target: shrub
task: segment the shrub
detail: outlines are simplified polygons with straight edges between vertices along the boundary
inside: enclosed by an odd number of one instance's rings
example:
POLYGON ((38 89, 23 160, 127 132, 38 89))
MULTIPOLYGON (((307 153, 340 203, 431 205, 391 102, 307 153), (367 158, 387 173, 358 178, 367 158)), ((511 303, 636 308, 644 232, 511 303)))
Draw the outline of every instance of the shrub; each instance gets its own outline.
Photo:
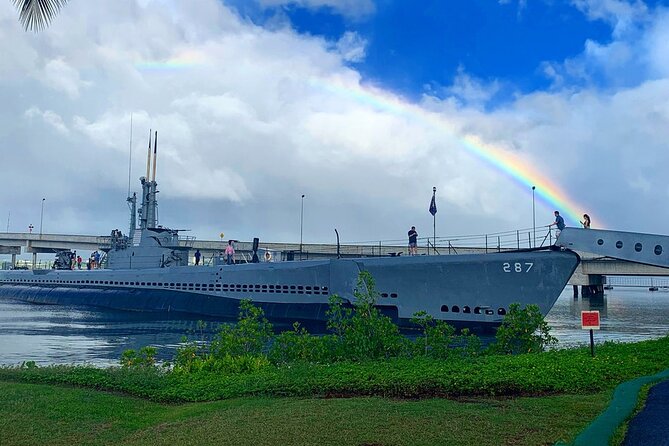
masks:
POLYGON ((390 318, 382 314, 374 305, 380 295, 375 289, 374 279, 368 271, 360 271, 354 295, 355 299, 351 307, 346 305, 343 299, 335 295, 330 298, 330 308, 327 313, 328 317, 328 328, 333 331, 333 336, 322 337, 332 360, 351 360, 358 361, 367 359, 386 358, 400 355, 407 345, 407 340, 400 334, 399 329, 390 318))
POLYGON ((496 335, 496 342, 491 345, 491 350, 496 353, 508 354, 527 353, 534 353, 543 351, 545 347, 557 344, 557 339, 550 335, 550 328, 540 311, 538 306, 533 304, 528 305, 522 310, 519 303, 514 303, 509 306, 509 311, 504 318, 502 324, 498 329, 496 335))
POLYGON ((319 362, 328 358, 326 345, 327 341, 323 338, 311 335, 305 328, 300 326, 299 322, 293 323, 293 330, 283 332, 276 336, 268 354, 270 360, 276 364, 284 364, 299 361, 319 362))
POLYGON ((254 306, 250 300, 245 299, 240 301, 238 322, 234 325, 223 325, 220 330, 211 343, 210 348, 210 352, 214 357, 254 355, 260 355, 265 353, 274 335, 272 325, 264 316, 264 311, 259 307, 254 306))
POLYGON ((157 348, 149 346, 144 346, 137 351, 130 349, 124 351, 120 360, 121 365, 125 368, 134 367, 144 367, 146 368, 155 366, 156 360, 157 348))
POLYGON ((420 327, 422 331, 422 336, 415 339, 413 346, 413 353, 417 356, 426 356, 436 358, 445 359, 456 356, 474 356, 481 352, 481 342, 477 335, 471 334, 466 328, 457 335, 455 328, 444 321, 436 320, 424 311, 421 311, 414 314, 412 322, 420 327))

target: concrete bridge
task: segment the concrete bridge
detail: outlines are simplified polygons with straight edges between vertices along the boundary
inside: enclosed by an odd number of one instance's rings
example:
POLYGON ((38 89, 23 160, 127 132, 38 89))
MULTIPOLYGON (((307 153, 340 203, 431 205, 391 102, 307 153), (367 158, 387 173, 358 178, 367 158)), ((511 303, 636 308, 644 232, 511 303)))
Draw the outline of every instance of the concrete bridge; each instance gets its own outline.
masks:
MULTIPOLYGON (((568 228, 560 239, 560 244, 579 253, 582 261, 569 283, 575 287, 581 286, 583 295, 602 292, 607 276, 669 276, 669 237, 644 234, 591 230, 587 231, 568 228), (650 257, 639 257, 644 253, 642 242, 649 247, 655 244, 655 254, 650 257), (615 248, 616 243, 630 249, 629 254, 621 248, 615 248), (584 241, 577 238, 588 235, 593 240, 584 241), (608 237, 605 244, 603 237, 608 237), (661 254, 656 254, 659 247, 661 254)), ((102 250, 110 244, 110 236, 73 235, 22 233, 0 233, 0 254, 12 255, 10 265, 16 265, 17 256, 23 253, 32 253, 32 266, 36 266, 38 254, 51 254, 63 250, 91 251, 102 250)), ((439 239, 436 248, 432 244, 432 240, 425 238, 418 249, 418 254, 480 254, 528 247, 521 245, 520 231, 511 231, 506 233, 463 238, 439 239)), ((269 252, 275 261, 288 260, 332 258, 338 256, 337 245, 325 244, 275 243, 259 241, 259 256, 269 252)), ((407 246, 398 243, 390 244, 380 242, 364 244, 343 244, 339 246, 339 256, 344 257, 356 257, 398 255, 407 255, 407 246)), ((185 237, 180 243, 191 249, 191 263, 195 250, 199 249, 205 262, 224 250, 227 242, 223 240, 197 240, 185 237)), ((252 250, 252 242, 238 241, 235 245, 238 256, 250 261, 252 250)), ((550 232, 542 238, 541 243, 554 240, 550 232)), ((537 240, 528 240, 527 244, 537 246, 537 240)))

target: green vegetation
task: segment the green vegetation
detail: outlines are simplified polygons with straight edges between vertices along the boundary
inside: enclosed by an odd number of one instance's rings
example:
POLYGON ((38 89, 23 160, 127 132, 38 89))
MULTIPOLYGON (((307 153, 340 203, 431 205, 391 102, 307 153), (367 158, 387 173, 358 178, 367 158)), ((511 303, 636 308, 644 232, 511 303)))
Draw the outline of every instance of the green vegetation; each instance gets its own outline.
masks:
POLYGON ((259 307, 242 300, 237 324, 223 326, 213 339, 185 340, 170 364, 157 365, 155 347, 124 351, 120 366, 104 369, 87 366, 39 366, 30 361, 19 367, 0 367, 0 444, 30 444, 47 438, 52 445, 62 442, 143 444, 237 442, 273 444, 288 438, 291 443, 354 444, 465 444, 473 438, 482 444, 553 444, 556 440, 568 441, 604 407, 612 389, 622 382, 669 368, 669 337, 632 344, 604 343, 592 358, 588 348, 542 351, 556 342, 537 307, 512 305, 494 343, 484 349, 479 338, 466 331, 457 333, 453 327, 422 312, 412 319, 420 335, 410 338, 401 335, 397 327, 374 307, 377 297, 372 276, 364 272, 359 277, 354 305, 332 296, 327 324, 332 333, 316 337, 296 323, 292 330, 277 335, 259 307), (9 411, 36 420, 34 426, 2 428, 10 419, 13 427, 26 425, 9 411), (90 389, 121 392, 153 401, 97 393, 90 389), (46 387, 42 384, 76 385, 90 390, 46 387), (468 399, 467 403, 432 398, 468 399), (189 403, 169 407, 156 403, 189 403), (420 401, 395 401, 386 398, 416 399, 420 401), (54 436, 54 425, 64 433, 54 436), (71 401, 77 393, 82 401, 71 401), (343 401, 336 397, 356 397, 343 401))
POLYGON ((328 399, 268 398, 254 397, 195 404, 165 405, 130 397, 87 389, 0 382, 0 445, 11 446, 43 444, 60 445, 286 445, 471 445, 474 438, 478 445, 528 445, 553 444, 557 440, 571 440, 605 405, 611 392, 588 395, 567 395, 538 398, 484 399, 461 402, 442 399, 430 399, 409 401, 378 398, 328 399))
POLYGON ((550 335, 550 328, 536 305, 529 305, 523 310, 518 303, 514 303, 509 306, 509 311, 505 317, 502 324, 496 332, 496 343, 492 345, 491 350, 496 353, 505 354, 534 353, 543 351, 545 347, 557 344, 557 339, 550 335))
POLYGON ((242 372, 231 367, 226 370, 202 368, 195 373, 175 372, 156 367, 122 367, 102 369, 83 366, 50 366, 46 367, 0 368, 0 380, 39 383, 67 384, 123 392, 163 402, 208 401, 246 396, 264 395, 305 397, 372 396, 411 398, 483 396, 487 397, 558 394, 584 394, 611 389, 622 382, 669 368, 669 337, 632 344, 604 344, 598 347, 598 355, 592 359, 587 348, 549 351, 539 354, 507 355, 485 355, 474 357, 456 357, 445 360, 430 358, 402 358, 321 364, 298 362, 278 366, 270 363, 250 366, 242 372))

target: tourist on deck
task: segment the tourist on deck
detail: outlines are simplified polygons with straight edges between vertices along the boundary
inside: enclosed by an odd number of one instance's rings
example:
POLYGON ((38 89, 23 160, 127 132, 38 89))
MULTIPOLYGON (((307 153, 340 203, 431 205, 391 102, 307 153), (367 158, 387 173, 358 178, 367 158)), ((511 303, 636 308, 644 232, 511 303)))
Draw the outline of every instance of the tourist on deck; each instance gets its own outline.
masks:
POLYGON ((583 216, 584 220, 580 222, 583 226, 583 228, 588 229, 590 228, 591 224, 591 220, 588 214, 584 214, 583 216))
POLYGON ((229 239, 228 245, 225 250, 226 260, 226 264, 230 265, 234 264, 234 257, 235 251, 233 245, 233 241, 229 239))
POLYGON ((96 251, 92 254, 94 255, 95 263, 95 268, 99 268, 100 266, 100 253, 97 251, 96 251))
POLYGON ((195 264, 196 266, 199 265, 201 257, 201 253, 200 253, 199 249, 197 249, 194 255, 195 259, 195 264))
POLYGON ((554 211, 555 221, 548 226, 556 226, 557 228, 555 232, 556 239, 558 237, 559 237, 560 233, 566 226, 563 218, 560 214, 558 210, 554 211))
POLYGON ((81 256, 79 256, 81 255, 77 256, 77 265, 79 270, 81 270, 81 268, 82 260, 83 260, 81 256))
POLYGON ((415 226, 412 226, 410 230, 408 231, 409 245, 409 255, 417 255, 417 240, 418 234, 415 228, 415 226))

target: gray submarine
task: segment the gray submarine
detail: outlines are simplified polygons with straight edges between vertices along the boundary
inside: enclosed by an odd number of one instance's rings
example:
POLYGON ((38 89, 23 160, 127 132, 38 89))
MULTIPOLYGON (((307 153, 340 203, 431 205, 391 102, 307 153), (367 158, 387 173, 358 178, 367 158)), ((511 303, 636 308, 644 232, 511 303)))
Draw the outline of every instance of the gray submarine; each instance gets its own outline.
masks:
POLYGON ((265 261, 227 265, 220 258, 205 266, 188 266, 189 248, 180 243, 179 231, 158 225, 156 169, 157 132, 153 147, 153 175, 151 181, 151 141, 149 145, 146 177, 140 177, 142 192, 139 211, 136 194, 128 198, 131 216, 128 236, 113 230, 110 245, 102 247, 106 258, 101 269, 88 270, 57 269, 0 271, 0 297, 41 304, 86 306, 130 311, 183 313, 198 317, 229 319, 237 317, 240 299, 249 299, 262 308, 269 320, 288 322, 325 322, 330 296, 335 294, 353 304, 360 271, 367 271, 372 275, 379 295, 376 306, 401 326, 408 326, 414 313, 421 311, 460 328, 484 329, 499 326, 511 303, 536 304, 544 315, 548 313, 579 264, 581 258, 570 248, 554 246, 544 248, 490 253, 417 256, 388 256, 317 260, 265 261))

